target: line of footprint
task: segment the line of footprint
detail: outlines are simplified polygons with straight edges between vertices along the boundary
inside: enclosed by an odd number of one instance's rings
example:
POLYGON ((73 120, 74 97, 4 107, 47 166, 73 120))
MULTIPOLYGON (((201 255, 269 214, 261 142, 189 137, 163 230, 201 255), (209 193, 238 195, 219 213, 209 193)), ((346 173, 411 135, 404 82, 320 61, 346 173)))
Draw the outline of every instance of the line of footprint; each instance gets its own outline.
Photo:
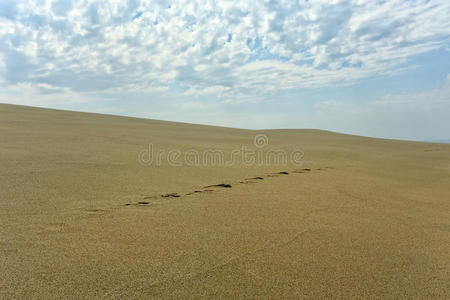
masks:
MULTIPOLYGON (((133 203, 126 203, 125 206, 142 206, 149 205, 151 201, 145 201, 148 200, 162 198, 179 198, 185 196, 189 196, 195 194, 209 192, 214 192, 214 188, 232 188, 231 184, 221 183, 217 184, 205 186, 200 190, 196 190, 187 193, 183 195, 174 192, 172 193, 168 193, 157 196, 148 196, 144 197, 142 201, 140 201, 133 203)), ((257 177, 248 178, 243 180, 238 183, 243 184, 250 184, 257 183, 265 179, 261 176, 255 176, 257 177)), ((280 171, 282 172, 269 173, 265 175, 268 177, 277 177, 283 175, 287 175, 290 173, 286 171, 280 171)), ((310 168, 304 168, 300 169, 297 169, 291 172, 293 173, 307 173, 313 170, 310 168)), ((327 167, 321 167, 314 170, 320 171, 322 170, 333 169, 333 167, 325 166, 327 167)))

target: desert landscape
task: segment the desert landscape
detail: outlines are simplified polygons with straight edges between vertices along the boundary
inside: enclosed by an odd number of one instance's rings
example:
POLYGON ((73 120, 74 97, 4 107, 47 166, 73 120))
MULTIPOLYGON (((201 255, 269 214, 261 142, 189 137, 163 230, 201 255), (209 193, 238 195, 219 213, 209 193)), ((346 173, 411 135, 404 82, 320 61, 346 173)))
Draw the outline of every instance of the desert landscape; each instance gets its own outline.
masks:
POLYGON ((0 104, 0 270, 0 299, 90 298, 95 299, 278 298, 432 298, 450 298, 450 145, 369 138, 315 130, 246 130, 0 104), (164 154, 158 163, 143 158, 149 145, 166 153, 203 153, 212 149, 228 157, 242 147, 263 153, 274 150, 290 153, 301 151, 301 161, 247 163, 237 156, 228 163, 201 160, 195 162, 171 161, 164 154), (264 137, 264 145, 255 144, 255 136, 264 137))

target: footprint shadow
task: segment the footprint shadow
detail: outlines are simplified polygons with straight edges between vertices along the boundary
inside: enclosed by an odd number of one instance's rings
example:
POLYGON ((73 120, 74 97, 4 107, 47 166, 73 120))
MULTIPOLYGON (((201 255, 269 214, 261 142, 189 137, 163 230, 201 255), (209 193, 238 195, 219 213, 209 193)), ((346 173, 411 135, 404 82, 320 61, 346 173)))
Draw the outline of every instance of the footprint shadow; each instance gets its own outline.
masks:
POLYGON ((204 188, 219 187, 227 188, 231 188, 232 186, 231 184, 227 184, 221 183, 222 184, 218 184, 212 185, 204 186, 204 188))
POLYGON ((182 196, 177 193, 168 193, 166 194, 161 195, 161 197, 166 198, 177 198, 182 196))

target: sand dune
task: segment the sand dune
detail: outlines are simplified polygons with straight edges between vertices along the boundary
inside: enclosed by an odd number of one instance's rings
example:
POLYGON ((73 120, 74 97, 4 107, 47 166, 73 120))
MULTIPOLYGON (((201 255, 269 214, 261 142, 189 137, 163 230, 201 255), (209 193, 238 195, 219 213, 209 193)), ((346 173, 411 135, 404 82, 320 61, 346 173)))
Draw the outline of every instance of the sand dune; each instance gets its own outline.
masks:
POLYGON ((16 106, 0 104, 0 298, 126 298, 375 298, 450 298, 450 145, 377 139, 313 130, 267 130, 255 131, 16 106), (280 153, 287 154, 286 165, 276 159, 280 153), (244 152, 255 154, 254 161, 246 160, 244 152))

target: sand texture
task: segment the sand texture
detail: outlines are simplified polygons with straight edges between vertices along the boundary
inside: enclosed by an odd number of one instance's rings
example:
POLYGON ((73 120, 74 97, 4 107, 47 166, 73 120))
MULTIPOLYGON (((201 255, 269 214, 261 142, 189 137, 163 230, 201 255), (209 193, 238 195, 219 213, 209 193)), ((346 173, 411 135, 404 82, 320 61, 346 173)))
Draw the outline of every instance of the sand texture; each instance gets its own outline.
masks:
POLYGON ((0 103, 0 299, 50 299, 59 298, 120 299, 150 299, 237 298, 260 299, 324 298, 396 298, 439 299, 450 298, 450 145, 366 138, 315 130, 268 130, 254 131, 15 106, 0 103), (205 163, 173 165, 163 159, 159 164, 143 164, 138 157, 151 143, 155 149, 204 152, 210 149, 220 150, 227 155, 243 146, 255 150, 254 137, 258 134, 266 136, 269 143, 262 150, 303 151, 302 164, 247 164, 239 159, 228 165, 205 163))

